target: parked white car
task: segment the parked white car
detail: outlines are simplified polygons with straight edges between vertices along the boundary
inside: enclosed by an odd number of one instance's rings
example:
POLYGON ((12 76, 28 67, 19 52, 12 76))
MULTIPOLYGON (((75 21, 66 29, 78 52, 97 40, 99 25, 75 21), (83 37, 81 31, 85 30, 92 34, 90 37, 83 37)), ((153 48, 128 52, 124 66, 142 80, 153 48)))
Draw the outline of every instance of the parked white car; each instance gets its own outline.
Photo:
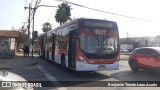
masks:
POLYGON ((123 48, 121 48, 121 53, 129 53, 129 51, 127 49, 123 48))

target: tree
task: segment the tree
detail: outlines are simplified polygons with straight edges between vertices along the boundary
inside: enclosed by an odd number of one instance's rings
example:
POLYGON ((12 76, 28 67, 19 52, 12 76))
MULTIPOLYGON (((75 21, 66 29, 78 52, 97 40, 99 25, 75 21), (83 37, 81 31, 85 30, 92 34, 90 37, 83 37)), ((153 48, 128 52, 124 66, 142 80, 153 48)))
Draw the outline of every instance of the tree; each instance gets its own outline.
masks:
POLYGON ((52 29, 52 27, 50 23, 49 22, 45 22, 43 25, 43 29, 42 27, 43 32, 46 32, 52 29))
POLYGON ((61 5, 58 5, 58 8, 55 15, 55 19, 59 24, 60 22, 60 26, 61 25, 68 21, 68 20, 72 20, 71 19, 70 17, 66 15, 66 8, 71 6, 68 6, 68 4, 62 3, 61 5))
POLYGON ((28 44, 28 36, 27 31, 24 27, 23 25, 18 31, 19 33, 19 38, 16 38, 16 44, 17 42, 16 46, 18 50, 20 44, 28 44))

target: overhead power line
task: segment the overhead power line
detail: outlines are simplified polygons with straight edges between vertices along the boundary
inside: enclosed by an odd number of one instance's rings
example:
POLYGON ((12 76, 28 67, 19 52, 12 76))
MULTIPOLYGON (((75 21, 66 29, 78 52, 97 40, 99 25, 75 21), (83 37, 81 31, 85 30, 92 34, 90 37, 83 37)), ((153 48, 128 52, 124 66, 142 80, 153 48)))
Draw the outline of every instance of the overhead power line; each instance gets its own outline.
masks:
POLYGON ((93 8, 92 8, 78 4, 68 1, 64 0, 55 0, 58 1, 71 4, 72 5, 73 5, 85 8, 92 10, 101 12, 110 14, 123 17, 128 18, 139 20, 143 21, 152 22, 156 22, 154 21, 148 20, 134 17, 125 15, 119 14, 114 13, 101 10, 93 8))

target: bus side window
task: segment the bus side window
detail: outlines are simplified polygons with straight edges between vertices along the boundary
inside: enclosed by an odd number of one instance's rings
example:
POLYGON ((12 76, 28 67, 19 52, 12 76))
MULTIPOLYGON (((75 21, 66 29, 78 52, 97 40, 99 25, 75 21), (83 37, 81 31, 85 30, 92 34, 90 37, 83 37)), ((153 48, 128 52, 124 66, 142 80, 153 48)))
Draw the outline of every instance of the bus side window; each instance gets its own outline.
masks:
POLYGON ((67 41, 66 43, 65 41, 63 46, 66 51, 67 49, 67 41))
POLYGON ((56 40, 55 45, 56 50, 58 47, 58 42, 56 40))
POLYGON ((62 47, 59 49, 63 49, 63 43, 62 41, 60 46, 62 47))
POLYGON ((67 51, 69 48, 69 43, 67 43, 67 51))
POLYGON ((60 40, 59 45, 59 49, 63 49, 63 44, 60 40))
POLYGON ((57 45, 57 49, 60 49, 60 42, 58 40, 57 45))

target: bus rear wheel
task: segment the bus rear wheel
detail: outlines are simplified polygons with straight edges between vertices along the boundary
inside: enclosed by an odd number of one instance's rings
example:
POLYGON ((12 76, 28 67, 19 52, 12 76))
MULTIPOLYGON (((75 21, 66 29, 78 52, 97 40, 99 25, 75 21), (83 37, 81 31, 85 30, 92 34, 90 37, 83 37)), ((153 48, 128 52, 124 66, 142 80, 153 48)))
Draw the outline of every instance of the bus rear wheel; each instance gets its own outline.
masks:
POLYGON ((67 69, 65 61, 65 55, 63 53, 61 56, 61 65, 65 71, 67 69))

